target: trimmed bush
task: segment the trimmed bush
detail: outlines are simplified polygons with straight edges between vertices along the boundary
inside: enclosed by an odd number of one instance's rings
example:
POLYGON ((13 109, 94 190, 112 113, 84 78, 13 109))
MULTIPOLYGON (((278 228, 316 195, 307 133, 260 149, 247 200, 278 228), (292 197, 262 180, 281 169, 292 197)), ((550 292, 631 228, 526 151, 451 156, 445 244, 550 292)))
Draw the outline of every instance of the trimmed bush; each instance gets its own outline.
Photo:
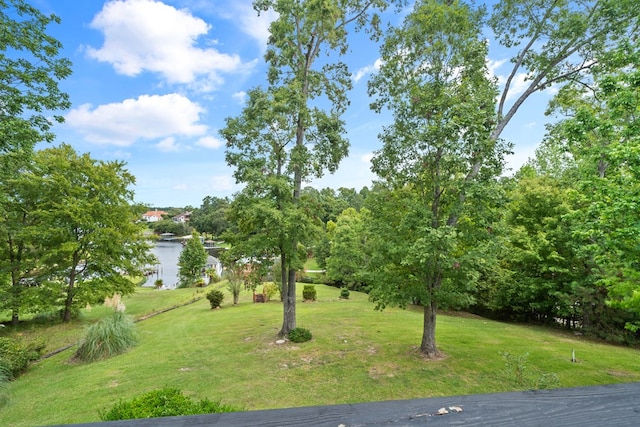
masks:
POLYGON ((263 286, 263 293, 267 296, 267 300, 271 300, 280 290, 278 285, 274 283, 265 283, 263 286))
POLYGON ((221 306, 221 302, 222 303, 224 299, 224 295, 222 291, 218 290, 212 290, 206 294, 206 298, 210 301, 211 309, 215 309, 221 306))
POLYGON ((303 300, 308 301, 315 301, 316 299, 317 293, 315 287, 315 285, 304 285, 303 290, 303 300))
POLYGON ((227 405, 223 405, 219 402, 214 402, 204 399, 197 402, 193 401, 190 397, 184 395, 179 389, 173 388, 164 388, 140 395, 128 401, 121 400, 110 409, 99 412, 102 421, 110 421, 160 417, 193 415, 214 413, 235 412, 241 410, 227 405))
POLYGON ((121 311, 114 311, 113 314, 100 320, 88 328, 83 339, 80 342, 74 356, 77 359, 87 362, 91 362, 123 353, 137 344, 137 336, 134 322, 121 311))
POLYGON ((288 335, 288 339, 293 342, 300 343, 308 341, 312 339, 312 333, 307 329, 298 327, 291 330, 288 335))
POLYGON ((6 377, 7 380, 12 380, 27 370, 30 363, 40 358, 44 351, 45 345, 32 343, 32 344, 25 345, 19 341, 8 337, 0 337, 0 376, 6 377))
POLYGON ((342 288, 340 292, 340 298, 343 299, 349 299, 350 295, 350 291, 346 288, 342 288))

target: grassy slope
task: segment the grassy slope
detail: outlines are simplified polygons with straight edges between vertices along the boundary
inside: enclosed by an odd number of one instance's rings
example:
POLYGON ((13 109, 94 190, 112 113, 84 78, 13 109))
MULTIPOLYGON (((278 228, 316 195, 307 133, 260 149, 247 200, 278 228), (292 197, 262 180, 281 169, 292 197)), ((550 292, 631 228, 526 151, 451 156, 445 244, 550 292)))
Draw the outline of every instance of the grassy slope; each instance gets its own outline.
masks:
MULTIPOLYGON (((0 425, 35 425, 97 421, 99 409, 108 407, 120 398, 127 399, 136 394, 164 386, 178 387, 198 399, 207 398, 250 409, 257 409, 508 391, 517 389, 504 370, 504 361, 499 353, 504 350, 515 355, 529 354, 529 368, 558 373, 562 387, 633 381, 640 381, 640 367, 637 363, 638 350, 609 346, 584 340, 565 333, 538 328, 500 323, 477 318, 440 315, 438 319, 438 342, 447 357, 439 361, 423 360, 416 350, 421 338, 421 312, 412 310, 389 310, 377 313, 364 295, 353 292, 350 300, 338 300, 338 289, 317 285, 319 301, 298 304, 298 325, 312 330, 315 338, 309 343, 277 345, 274 340, 281 324, 282 310, 280 303, 252 304, 248 293, 242 293, 239 306, 232 306, 228 294, 222 309, 211 311, 206 299, 138 323, 141 344, 126 354, 90 365, 70 364, 71 349, 35 365, 32 370, 9 386, 11 403, 0 410, 0 425), (573 348, 580 363, 570 363, 573 348)), ((129 311, 155 297, 174 297, 173 291, 156 291, 134 296, 127 305, 129 311)))

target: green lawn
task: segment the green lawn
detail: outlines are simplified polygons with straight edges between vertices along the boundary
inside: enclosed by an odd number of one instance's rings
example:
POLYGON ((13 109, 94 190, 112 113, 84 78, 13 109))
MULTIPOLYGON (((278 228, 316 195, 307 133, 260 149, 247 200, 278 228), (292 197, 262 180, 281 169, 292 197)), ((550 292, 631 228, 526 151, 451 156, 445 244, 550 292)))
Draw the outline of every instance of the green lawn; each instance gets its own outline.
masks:
MULTIPOLYGON (((518 355, 529 354, 527 366, 531 371, 556 372, 562 387, 640 381, 639 350, 605 345, 560 331, 495 322, 473 316, 440 315, 438 319, 438 344, 447 357, 437 361, 423 359, 417 350, 421 336, 422 313, 418 310, 389 310, 377 312, 364 294, 352 292, 349 300, 339 300, 339 289, 318 285, 318 302, 297 304, 298 326, 310 329, 314 335, 313 340, 302 344, 276 344, 276 336, 282 321, 281 303, 251 304, 251 294, 243 291, 240 304, 232 307, 228 293, 221 309, 211 311, 206 298, 137 323, 141 343, 126 354, 92 364, 70 363, 71 349, 34 365, 30 371, 9 386, 10 403, 0 410, 0 425, 22 426, 97 421, 99 410, 140 393, 165 386, 178 387, 197 399, 207 398, 251 410, 258 409, 360 402, 518 390, 518 386, 507 372, 500 351, 518 355), (578 363, 571 363, 571 350, 576 352, 578 363)), ((138 314, 165 306, 201 295, 192 290, 172 291, 143 291, 125 300, 129 312, 138 314)), ((95 319, 104 308, 94 308, 87 317, 95 319)))

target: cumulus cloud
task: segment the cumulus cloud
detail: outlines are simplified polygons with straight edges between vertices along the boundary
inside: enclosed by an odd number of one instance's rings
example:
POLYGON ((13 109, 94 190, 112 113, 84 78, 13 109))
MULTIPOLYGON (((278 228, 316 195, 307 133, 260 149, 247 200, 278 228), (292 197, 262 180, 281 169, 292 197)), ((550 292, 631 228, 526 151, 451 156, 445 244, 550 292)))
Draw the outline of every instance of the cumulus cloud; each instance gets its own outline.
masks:
POLYGON ((241 91, 233 94, 232 97, 235 100, 240 104, 244 104, 246 100, 247 96, 247 94, 245 91, 241 91))
POLYGON ((373 64, 364 67, 357 70, 352 76, 352 78, 356 83, 364 77, 370 74, 379 70, 382 64, 382 61, 379 57, 373 64))
POLYGON ((154 139, 165 138, 176 135, 187 136, 200 136, 206 134, 208 127, 199 123, 199 115, 205 111, 200 105, 179 94, 169 94, 167 95, 143 95, 135 99, 127 99, 120 103, 113 103, 101 105, 95 108, 89 104, 84 104, 70 111, 65 117, 66 123, 72 128, 82 134, 87 141, 100 144, 110 144, 120 146, 128 146, 141 139, 154 139))
POLYGON ((195 144, 206 148, 214 149, 217 149, 224 145, 223 141, 219 139, 212 136, 207 136, 200 138, 195 144))
POLYGON ((166 137, 155 146, 161 151, 166 152, 176 152, 180 150, 180 147, 176 144, 175 139, 174 137, 166 137))
POLYGON ((235 21, 243 32, 256 41, 259 45, 261 50, 265 51, 270 34, 269 27, 272 21, 278 18, 278 14, 272 10, 262 11, 259 16, 253 8, 251 1, 234 1, 231 13, 226 14, 226 18, 235 21))
POLYGON ((86 51, 90 57, 111 64, 118 73, 128 76, 135 76, 145 71, 159 73, 168 83, 197 84, 198 90, 212 90, 223 82, 221 74, 234 72, 244 67, 238 55, 222 53, 211 46, 216 43, 210 41, 208 48, 202 48, 197 45, 198 39, 208 33, 210 28, 206 22, 194 16, 188 10, 180 10, 158 1, 150 0, 113 0, 107 2, 91 22, 91 26, 104 34, 104 45, 98 49, 87 46, 86 51))

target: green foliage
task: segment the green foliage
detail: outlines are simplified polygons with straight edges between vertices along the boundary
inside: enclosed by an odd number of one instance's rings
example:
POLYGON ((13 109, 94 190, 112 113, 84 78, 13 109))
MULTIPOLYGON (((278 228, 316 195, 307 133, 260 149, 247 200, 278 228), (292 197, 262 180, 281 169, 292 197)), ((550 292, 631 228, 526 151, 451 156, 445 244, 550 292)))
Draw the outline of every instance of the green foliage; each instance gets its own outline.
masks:
POLYGON ((32 361, 38 360, 43 353, 45 345, 41 343, 31 343, 26 345, 19 341, 8 337, 0 337, 0 373, 5 377, 7 381, 15 378, 26 371, 32 361))
POLYGON ((169 219, 159 221, 150 223, 149 222, 149 226, 153 229, 156 234, 171 233, 177 236, 183 236, 189 234, 189 226, 184 223, 179 223, 169 219))
POLYGON ((216 270, 212 268, 211 268, 207 270, 206 273, 209 277, 210 281, 209 283, 211 284, 220 282, 222 280, 221 279, 216 270))
POLYGON ((156 279, 154 283, 155 288, 158 289, 162 288, 162 287, 164 284, 163 279, 156 279))
POLYGON ((303 300, 308 301, 315 301, 317 296, 317 292, 315 286, 316 285, 304 285, 303 290, 303 300))
POLYGON ((365 248, 367 237, 365 230, 365 224, 371 213, 365 208, 359 212, 352 208, 348 208, 339 215, 329 237, 331 241, 330 255, 326 260, 326 275, 331 280, 352 289, 360 288, 363 280, 362 274, 364 271, 363 267, 368 263, 368 257, 365 248))
POLYGON ((350 293, 349 289, 345 288, 342 288, 340 291, 340 298, 343 299, 349 299, 350 295, 350 293))
POLYGON ((8 368, 0 362, 0 409, 9 402, 9 395, 7 390, 8 386, 8 382, 10 381, 11 375, 8 368))
POLYGON ((241 291, 244 287, 244 283, 240 280, 234 279, 229 278, 227 285, 227 288, 231 293, 233 297, 233 303, 234 305, 238 303, 239 296, 241 291))
POLYGON ((312 333, 307 329, 298 327, 291 330, 288 335, 288 339, 292 342, 300 343, 310 341, 312 338, 312 333))
POLYGON ((228 405, 224 405, 219 402, 213 402, 206 399, 198 401, 194 401, 178 389, 174 388, 165 388, 144 393, 127 401, 122 400, 116 404, 110 409, 100 411, 100 417, 102 421, 109 421, 176 416, 231 412, 235 412, 241 410, 228 405))
POLYGON ((126 295, 135 291, 135 285, 123 271, 132 276, 141 275, 145 266, 150 260, 149 245, 143 235, 144 225, 136 223, 142 210, 141 206, 134 204, 132 187, 135 179, 124 167, 124 163, 117 161, 100 161, 92 159, 89 154, 78 155, 70 145, 63 144, 58 147, 48 148, 35 153, 33 164, 19 177, 25 197, 35 198, 31 213, 36 223, 31 230, 31 243, 43 253, 39 259, 38 280, 43 284, 37 288, 42 300, 51 300, 64 310, 63 321, 70 321, 73 308, 101 302, 107 296, 116 293, 126 295))
POLYGON ((41 141, 53 142, 54 136, 50 129, 54 122, 64 122, 60 112, 70 107, 69 96, 65 93, 60 91, 59 82, 72 74, 71 63, 68 59, 58 57, 62 45, 58 40, 46 33, 50 24, 60 24, 60 18, 52 14, 46 15, 24 0, 3 0, 0 4, 0 27, 3 33, 0 43, 0 68, 2 75, 0 82, 0 99, 2 99, 2 113, 0 117, 0 166, 12 156, 22 156, 30 152, 34 145, 41 141))
POLYGON ((137 335, 134 322, 123 312, 115 309, 112 314, 102 319, 89 327, 86 331, 85 335, 78 345, 74 358, 85 362, 92 362, 121 354, 137 344, 137 335))
POLYGON ((273 283, 265 283, 263 286, 263 293, 267 296, 267 300, 271 300, 274 296, 280 292, 280 288, 277 284, 273 283))
POLYGON ((195 231, 188 240, 181 253, 178 260, 179 272, 179 287, 189 287, 195 285, 201 275, 202 270, 205 268, 208 256, 207 252, 200 240, 200 235, 195 231))
POLYGON ((210 301, 211 309, 215 309, 220 307, 224 299, 224 295, 222 291, 215 289, 210 291, 206 294, 206 298, 210 301))
POLYGON ((505 372, 511 381, 517 386, 526 389, 533 389, 531 390, 557 388, 559 384, 559 379, 557 374, 538 371, 531 372, 527 364, 528 360, 528 352, 520 356, 516 356, 506 352, 499 352, 505 361, 505 372))
POLYGON ((207 233, 218 237, 222 235, 230 226, 226 216, 230 202, 228 198, 222 198, 207 196, 203 199, 201 207, 192 211, 189 223, 200 233, 207 233))

